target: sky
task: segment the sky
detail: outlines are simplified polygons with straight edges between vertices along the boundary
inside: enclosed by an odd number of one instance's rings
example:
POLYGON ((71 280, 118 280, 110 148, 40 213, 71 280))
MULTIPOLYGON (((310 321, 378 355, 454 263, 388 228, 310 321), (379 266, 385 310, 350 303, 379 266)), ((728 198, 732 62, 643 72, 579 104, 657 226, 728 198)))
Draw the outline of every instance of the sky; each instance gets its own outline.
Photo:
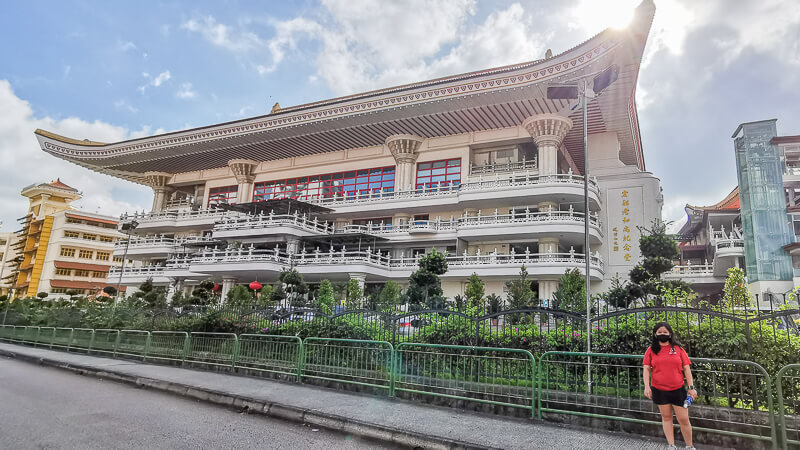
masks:
MULTIPOLYGON (((639 0, 416 0, 192 1, 113 2, 44 0, 36 2, 3 2, 0 6, 0 156, 0 232, 16 230, 28 203, 19 193, 24 186, 58 179, 81 190, 84 196, 76 205, 89 211, 111 214, 149 209, 153 197, 149 188, 95 173, 50 156, 39 149, 33 130, 41 128, 78 139, 114 141, 266 114, 277 101, 284 107, 378 88, 542 58, 548 48, 559 54, 610 26, 623 27, 639 0)), ((731 135, 740 122, 777 118, 779 135, 800 135, 800 7, 797 0, 656 0, 656 14, 641 69, 637 97, 646 167, 661 179, 665 197, 664 218, 681 224, 684 204, 707 205, 722 199, 737 183, 731 135)))

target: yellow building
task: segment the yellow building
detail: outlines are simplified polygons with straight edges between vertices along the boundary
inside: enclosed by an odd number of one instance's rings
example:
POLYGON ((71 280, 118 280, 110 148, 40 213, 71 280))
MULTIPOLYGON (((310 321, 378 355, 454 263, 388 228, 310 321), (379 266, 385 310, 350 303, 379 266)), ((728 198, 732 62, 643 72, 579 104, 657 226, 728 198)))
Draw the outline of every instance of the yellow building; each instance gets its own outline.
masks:
POLYGON ((71 290, 81 294, 91 294, 107 286, 109 269, 114 263, 112 256, 115 240, 122 236, 117 230, 117 221, 112 217, 74 210, 69 204, 81 198, 81 192, 57 180, 53 182, 28 186, 20 193, 29 199, 29 210, 21 220, 23 227, 18 233, 14 247, 22 259, 15 275, 15 281, 12 287, 15 291, 15 297, 33 296, 40 292, 51 294, 64 294, 71 290))

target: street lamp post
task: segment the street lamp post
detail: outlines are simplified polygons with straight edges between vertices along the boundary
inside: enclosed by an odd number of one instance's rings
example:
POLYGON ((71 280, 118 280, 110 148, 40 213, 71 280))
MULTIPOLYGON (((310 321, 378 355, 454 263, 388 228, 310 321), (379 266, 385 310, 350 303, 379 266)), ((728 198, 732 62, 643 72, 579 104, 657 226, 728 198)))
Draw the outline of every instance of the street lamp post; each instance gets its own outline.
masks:
MULTIPOLYGON (((619 69, 615 64, 602 71, 571 80, 568 83, 548 86, 547 93, 548 99, 579 99, 582 107, 583 128, 584 178, 584 246, 585 272, 586 331, 586 352, 591 354, 591 305, 590 269, 591 265, 590 240, 589 234, 590 226, 590 215, 588 189, 589 180, 588 155, 588 104, 589 98, 587 81, 589 76, 593 76, 593 92, 595 97, 604 89, 617 80, 619 69), (575 82, 582 77, 582 83, 575 82)), ((592 384, 591 373, 591 356, 588 356, 587 380, 588 384, 588 392, 591 393, 592 384)))
POLYGON ((127 257, 131 236, 132 231, 137 228, 139 224, 136 220, 132 220, 127 226, 123 225, 122 228, 124 231, 127 227, 127 235, 126 244, 124 252, 122 261, 122 265, 120 269, 116 290, 117 290, 115 299, 114 306, 118 303, 120 295, 121 283, 122 278, 126 263, 127 257))

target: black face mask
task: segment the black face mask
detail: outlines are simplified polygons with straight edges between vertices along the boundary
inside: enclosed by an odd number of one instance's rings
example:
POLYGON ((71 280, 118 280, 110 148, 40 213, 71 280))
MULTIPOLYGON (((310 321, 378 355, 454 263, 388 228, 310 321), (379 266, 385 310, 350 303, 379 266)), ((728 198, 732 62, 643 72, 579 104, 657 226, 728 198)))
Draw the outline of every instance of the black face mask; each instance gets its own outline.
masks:
POLYGON ((671 335, 658 334, 660 335, 656 335, 656 339, 661 342, 666 342, 670 341, 671 337, 671 335))

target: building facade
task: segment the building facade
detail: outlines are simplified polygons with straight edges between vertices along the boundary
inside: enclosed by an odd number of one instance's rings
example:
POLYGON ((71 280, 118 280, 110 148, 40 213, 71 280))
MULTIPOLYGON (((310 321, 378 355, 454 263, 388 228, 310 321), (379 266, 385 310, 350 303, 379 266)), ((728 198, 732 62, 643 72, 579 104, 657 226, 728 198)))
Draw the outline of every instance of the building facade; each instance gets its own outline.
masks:
POLYGON ((652 2, 644 1, 627 30, 608 30, 561 54, 536 61, 453 76, 287 108, 274 107, 270 115, 123 142, 103 143, 68 138, 37 129, 36 135, 44 152, 98 171, 152 187, 154 195, 151 212, 125 214, 120 221, 132 238, 118 242, 114 252, 143 262, 122 272, 123 285, 135 286, 148 279, 177 291, 209 278, 223 284, 223 293, 238 283, 275 281, 282 270, 294 267, 309 281, 357 279, 360 283, 407 282, 420 256, 434 249, 447 252, 448 271, 442 277, 445 296, 463 293, 466 279, 475 272, 486 282, 486 292, 503 295, 505 282, 517 276, 524 265, 543 300, 551 298, 565 270, 583 270, 588 257, 593 291, 605 289, 616 274, 624 277, 639 260, 638 227, 661 217, 660 181, 645 169, 634 96, 640 62, 654 12, 652 2), (588 92, 588 161, 583 160, 583 113, 576 101, 547 98, 548 86, 592 80, 611 67, 619 77, 600 93, 588 92), (587 165, 589 172, 589 210, 585 211, 583 186, 587 165), (584 248, 584 224, 589 221, 590 248, 584 248))
POLYGON ((800 284, 800 174, 800 136, 778 136, 776 119, 739 124, 733 135, 739 185, 724 199, 715 205, 704 207, 686 206, 688 221, 680 230, 682 257, 669 277, 689 281, 697 292, 711 296, 720 296, 729 267, 739 267, 745 270, 751 292, 758 294, 763 303, 764 294, 777 294, 782 301, 784 295, 800 284))
POLYGON ((95 294, 108 284, 109 269, 122 261, 113 256, 114 242, 123 235, 117 230, 118 221, 112 217, 75 210, 69 204, 81 198, 81 193, 58 180, 53 182, 28 186, 22 190, 22 195, 29 199, 29 212, 21 219, 22 229, 16 234, 13 246, 23 259, 13 273, 14 282, 12 286, 16 297, 32 296, 42 292, 50 294, 66 294, 73 291, 78 294, 95 294))
POLYGON ((7 295, 9 292, 14 282, 13 273, 16 268, 15 260, 17 255, 16 248, 14 245, 15 239, 15 234, 11 232, 0 233, 0 295, 7 295))

